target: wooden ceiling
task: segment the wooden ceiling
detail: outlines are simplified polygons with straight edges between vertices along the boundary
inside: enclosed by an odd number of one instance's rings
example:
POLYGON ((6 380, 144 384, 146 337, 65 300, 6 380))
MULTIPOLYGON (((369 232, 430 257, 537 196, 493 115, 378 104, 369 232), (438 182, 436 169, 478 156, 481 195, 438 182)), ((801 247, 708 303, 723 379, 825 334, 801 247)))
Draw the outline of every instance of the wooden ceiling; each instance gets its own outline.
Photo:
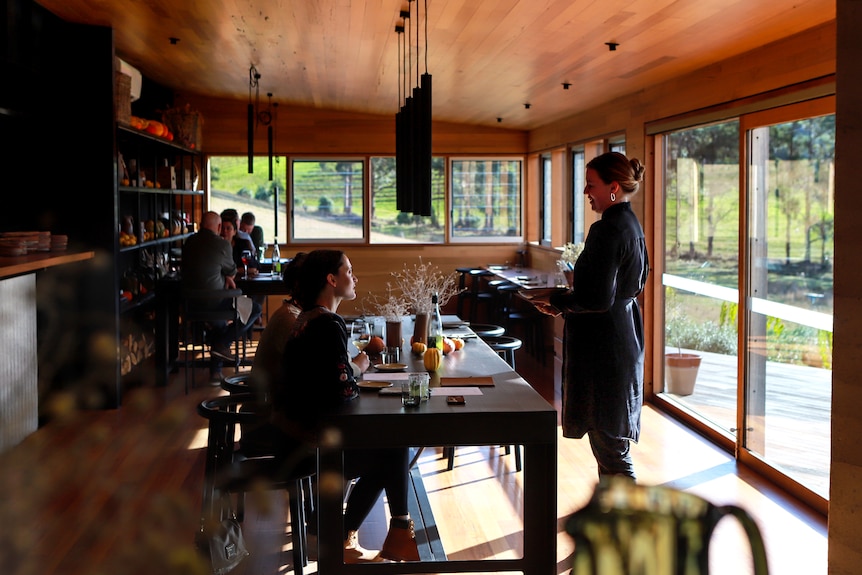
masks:
POLYGON ((275 101, 284 104, 393 115, 401 103, 403 89, 416 85, 416 40, 419 36, 419 71, 433 75, 433 113, 435 120, 530 130, 606 101, 835 19, 835 0, 415 0, 37 0, 41 4, 65 20, 114 27, 116 53, 154 81, 178 90, 248 100, 250 65, 258 70, 260 98, 271 92, 275 101), (404 35, 395 33, 402 9, 411 13, 404 35), (413 57, 407 71, 403 51, 413 57), (609 49, 608 42, 619 44, 614 52, 609 49))

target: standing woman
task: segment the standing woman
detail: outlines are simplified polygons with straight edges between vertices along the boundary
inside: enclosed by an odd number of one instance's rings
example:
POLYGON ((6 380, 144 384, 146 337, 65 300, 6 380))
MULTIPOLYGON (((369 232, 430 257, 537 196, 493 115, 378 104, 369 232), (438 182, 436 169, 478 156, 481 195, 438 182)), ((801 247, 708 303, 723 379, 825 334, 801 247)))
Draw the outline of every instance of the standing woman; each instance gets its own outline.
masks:
POLYGON ((630 452, 630 442, 639 440, 643 394, 644 330, 637 298, 644 288, 649 270, 649 264, 643 229, 631 207, 630 199, 637 192, 645 170, 640 162, 615 151, 596 157, 587 164, 585 193, 593 210, 602 218, 591 226, 583 250, 574 267, 571 290, 550 296, 550 304, 565 314, 562 377, 562 424, 564 437, 579 438, 588 435, 600 475, 622 475, 636 479, 630 452))
MULTIPOLYGON (((294 295, 302 311, 288 334, 283 353, 283 378, 273 388, 274 409, 284 429, 297 425, 312 436, 319 435, 321 415, 347 402, 358 401, 358 388, 348 351, 348 332, 343 318, 336 312, 341 301, 356 299, 356 280, 350 261, 343 252, 336 250, 314 250, 307 255, 301 265, 294 295)), ((409 447, 356 449, 344 451, 345 478, 359 478, 348 499, 344 515, 344 563, 356 563, 361 561, 402 560, 419 561, 419 556, 408 508, 409 447), (379 554, 362 548, 359 543, 357 531, 385 489, 391 518, 389 531, 379 554)))

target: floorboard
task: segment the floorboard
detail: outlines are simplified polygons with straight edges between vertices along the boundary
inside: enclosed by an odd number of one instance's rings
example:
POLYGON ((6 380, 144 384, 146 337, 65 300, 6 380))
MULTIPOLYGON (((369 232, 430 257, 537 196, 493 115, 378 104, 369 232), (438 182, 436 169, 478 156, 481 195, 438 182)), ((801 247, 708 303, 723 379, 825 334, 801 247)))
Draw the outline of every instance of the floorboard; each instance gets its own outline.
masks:
MULTIPOLYGON (((222 391, 206 384, 206 370, 200 370, 197 385, 185 396, 181 371, 167 387, 131 389, 119 410, 67 412, 0 456, 0 520, 5 536, 0 538, 0 563, 9 575, 191 574, 200 560, 193 543, 199 524, 206 426, 195 410, 197 403, 222 391)), ((642 441, 632 450, 641 483, 665 485, 697 493, 716 503, 735 503, 750 511, 763 530, 773 573, 826 574, 826 521, 734 462, 733 458, 653 408, 644 409, 642 441)), ((458 447, 453 470, 448 471, 440 449, 426 449, 417 463, 443 548, 450 559, 503 558, 518 557, 522 548, 522 484, 526 473, 515 471, 514 456, 493 447, 458 447)), ((285 493, 271 492, 248 498, 244 530, 251 554, 233 574, 237 575, 280 575, 291 571, 291 538, 285 493)), ((557 574, 568 573, 573 543, 562 527, 566 517, 588 501, 597 480, 595 464, 585 440, 559 439, 557 574)), ((716 533, 713 574, 748 574, 747 555, 738 530, 729 524, 716 533)), ((560 406, 553 384, 552 360, 545 367, 521 350, 517 359, 518 370, 547 400, 560 406)), ((380 548, 389 521, 382 499, 362 528, 362 542, 366 547, 380 548)), ((316 563, 311 562, 305 572, 316 573, 316 563)))

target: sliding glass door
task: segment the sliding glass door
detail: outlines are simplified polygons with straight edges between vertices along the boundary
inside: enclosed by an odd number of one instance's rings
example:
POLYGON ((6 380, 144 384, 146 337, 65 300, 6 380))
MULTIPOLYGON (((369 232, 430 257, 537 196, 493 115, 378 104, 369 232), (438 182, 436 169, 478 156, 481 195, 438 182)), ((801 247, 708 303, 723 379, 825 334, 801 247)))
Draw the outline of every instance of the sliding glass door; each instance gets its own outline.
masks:
POLYGON ((664 225, 663 295, 664 335, 663 387, 658 395, 714 435, 725 439, 743 459, 774 471, 776 475, 808 495, 828 500, 830 443, 831 393, 834 160, 834 99, 827 98, 745 115, 735 119, 662 134, 664 225))
POLYGON ((774 110, 744 119, 748 155, 747 182, 748 197, 747 272, 746 338, 743 446, 750 452, 824 498, 828 498, 830 453, 834 208, 834 162, 835 114, 804 118, 774 110))

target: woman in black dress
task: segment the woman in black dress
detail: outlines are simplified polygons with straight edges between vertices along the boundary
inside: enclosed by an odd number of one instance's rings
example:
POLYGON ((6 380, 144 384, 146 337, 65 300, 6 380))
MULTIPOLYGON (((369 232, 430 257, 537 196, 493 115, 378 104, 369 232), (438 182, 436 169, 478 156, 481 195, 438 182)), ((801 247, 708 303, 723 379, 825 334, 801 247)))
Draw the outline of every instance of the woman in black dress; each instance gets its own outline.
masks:
POLYGON ((637 298, 644 288, 649 270, 649 263, 643 230, 631 207, 630 198, 638 191, 645 167, 636 159, 630 160, 620 153, 611 152, 596 157, 587 164, 585 193, 593 210, 603 217, 590 227, 583 250, 574 267, 571 289, 551 296, 548 303, 565 315, 562 378, 562 424, 564 437, 579 438, 588 435, 600 475, 622 475, 636 479, 630 452, 630 442, 639 440, 643 390, 644 328, 637 298))

